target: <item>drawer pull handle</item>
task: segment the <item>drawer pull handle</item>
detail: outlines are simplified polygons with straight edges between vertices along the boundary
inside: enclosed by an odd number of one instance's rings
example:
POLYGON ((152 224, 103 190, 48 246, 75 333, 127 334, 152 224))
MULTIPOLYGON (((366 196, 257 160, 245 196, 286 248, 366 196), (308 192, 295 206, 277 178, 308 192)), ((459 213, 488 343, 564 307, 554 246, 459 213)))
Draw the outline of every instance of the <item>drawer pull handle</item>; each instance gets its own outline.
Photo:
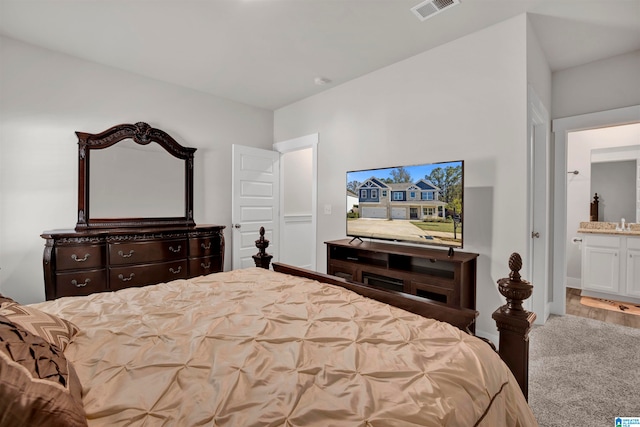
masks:
POLYGON ((129 258, 134 254, 134 250, 130 250, 128 254, 124 254, 122 250, 118 251, 118 253, 121 257, 125 258, 129 258))
POLYGON ((79 288, 87 286, 91 281, 92 280, 88 278, 82 283, 78 283, 74 278, 71 282, 72 285, 79 288))
POLYGON ((74 261, 78 262, 82 262, 87 261, 87 260, 90 256, 89 252, 88 254, 87 252, 83 258, 78 258, 76 254, 72 254, 71 257, 74 261))
POLYGON ((181 266, 179 266, 177 270, 175 270, 171 267, 170 269, 169 267, 169 271, 174 274, 177 274, 181 272, 181 266))
POLYGON ((204 269, 209 269, 211 266, 211 262, 209 262, 205 265, 204 263, 201 263, 201 267, 204 269))
POLYGON ((119 274, 118 277, 121 281, 126 282, 132 280, 135 276, 135 274, 133 273, 131 273, 128 278, 126 278, 122 275, 124 274, 119 274))
POLYGON ((209 250, 211 247, 211 242, 208 242, 208 244, 202 243, 201 246, 204 250, 209 250))
POLYGON ((172 245, 171 247, 170 245, 169 250, 172 252, 176 253, 180 252, 181 248, 181 245, 178 245, 177 249, 174 249, 172 245))

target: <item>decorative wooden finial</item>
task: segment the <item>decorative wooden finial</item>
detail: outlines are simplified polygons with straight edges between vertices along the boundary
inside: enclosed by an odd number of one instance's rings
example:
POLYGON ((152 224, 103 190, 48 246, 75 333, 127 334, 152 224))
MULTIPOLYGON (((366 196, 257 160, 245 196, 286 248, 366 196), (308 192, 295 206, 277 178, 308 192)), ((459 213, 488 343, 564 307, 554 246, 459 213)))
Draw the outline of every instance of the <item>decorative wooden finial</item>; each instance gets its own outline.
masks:
POLYGON ((511 271, 509 275, 509 280, 518 282, 521 281, 521 277, 519 273, 522 267, 522 261, 521 256, 517 253, 512 253, 509 259, 508 264, 511 271))
POLYGON ((525 317, 529 314, 522 308, 522 302, 531 296, 533 287, 528 281, 522 280, 519 272, 522 267, 522 261, 521 256, 517 253, 512 253, 509 259, 509 266, 510 270, 509 277, 498 280, 499 291, 507 300, 506 306, 501 307, 502 311, 525 317))
POLYGON ((255 255, 253 257, 256 267, 260 267, 262 268, 269 269, 270 262, 273 256, 266 253, 266 249, 269 245, 269 240, 264 238, 265 231, 264 227, 260 227, 259 231, 260 235, 259 239, 255 241, 255 245, 260 251, 255 255))
POLYGON ((266 248, 269 246, 269 240, 268 240, 264 238, 265 232, 265 231, 264 227, 260 227, 259 233, 260 235, 259 239, 255 241, 255 245, 259 250, 259 254, 264 256, 266 248))

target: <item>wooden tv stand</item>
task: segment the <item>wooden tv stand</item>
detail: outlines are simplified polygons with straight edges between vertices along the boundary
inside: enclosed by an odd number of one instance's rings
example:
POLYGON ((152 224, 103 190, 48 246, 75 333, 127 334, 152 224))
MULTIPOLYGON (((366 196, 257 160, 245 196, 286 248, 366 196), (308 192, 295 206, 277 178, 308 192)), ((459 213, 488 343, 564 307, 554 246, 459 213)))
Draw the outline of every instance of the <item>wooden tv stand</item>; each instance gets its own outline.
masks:
POLYGON ((327 246, 327 274, 376 287, 399 291, 420 296, 451 306, 472 309, 476 309, 476 292, 477 260, 478 254, 455 251, 451 257, 446 250, 442 250, 374 242, 344 239, 325 242, 327 246))

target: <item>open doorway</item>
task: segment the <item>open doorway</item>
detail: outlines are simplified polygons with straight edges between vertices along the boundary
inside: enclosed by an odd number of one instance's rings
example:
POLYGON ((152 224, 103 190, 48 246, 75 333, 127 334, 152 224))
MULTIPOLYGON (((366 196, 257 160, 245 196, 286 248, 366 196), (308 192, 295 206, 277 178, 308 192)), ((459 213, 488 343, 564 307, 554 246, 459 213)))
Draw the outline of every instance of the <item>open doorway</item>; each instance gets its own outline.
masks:
POLYGON ((318 134, 313 134, 280 142, 274 144, 274 150, 280 153, 280 166, 281 184, 279 241, 281 242, 279 261, 288 264, 312 270, 316 270, 317 192, 317 154, 318 134))
POLYGON ((238 145, 233 145, 232 192, 232 269, 254 266, 255 242, 259 227, 265 227, 265 238, 270 241, 268 252, 273 256, 273 260, 300 267, 316 270, 316 245, 317 151, 318 133, 273 144, 273 151, 238 145))
POLYGON ((551 310, 553 314, 566 315, 567 287, 580 287, 576 280, 580 281, 580 275, 575 271, 580 268, 579 254, 578 242, 574 242, 575 232, 581 221, 589 221, 590 184, 584 182, 586 176, 590 174, 590 153, 587 157, 588 167, 584 164, 574 164, 576 154, 572 152, 569 157, 569 141, 580 132, 636 123, 640 123, 640 106, 634 106, 619 109, 554 120, 553 125, 555 144, 554 195, 554 205, 553 214, 555 231, 553 244, 554 250, 553 280, 554 284, 553 299, 551 310), (575 201, 573 193, 569 193, 570 186, 577 183, 589 190, 581 196, 586 200, 575 201), (572 214, 574 208, 582 213, 572 214), (579 209, 584 204, 584 210, 579 209))

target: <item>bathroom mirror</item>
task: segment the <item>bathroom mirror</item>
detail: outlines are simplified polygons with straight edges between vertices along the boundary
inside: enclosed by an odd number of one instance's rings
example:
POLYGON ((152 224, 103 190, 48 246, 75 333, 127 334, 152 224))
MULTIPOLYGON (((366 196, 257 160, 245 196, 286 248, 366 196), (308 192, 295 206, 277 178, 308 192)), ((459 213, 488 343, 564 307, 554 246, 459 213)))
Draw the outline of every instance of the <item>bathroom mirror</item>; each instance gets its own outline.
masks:
POLYGON ((599 198, 598 220, 604 222, 620 222, 623 217, 627 223, 636 223, 640 221, 640 207, 639 203, 640 189, 640 172, 639 168, 640 162, 640 145, 631 145, 618 147, 610 147, 591 150, 591 182, 590 187, 592 195, 597 193, 599 198))
POLYGON ((79 140, 78 219, 76 230, 124 227, 156 227, 180 225, 193 226, 193 162, 194 149, 182 146, 166 133, 143 122, 133 124, 124 124, 115 126, 99 134, 76 132, 79 140))

